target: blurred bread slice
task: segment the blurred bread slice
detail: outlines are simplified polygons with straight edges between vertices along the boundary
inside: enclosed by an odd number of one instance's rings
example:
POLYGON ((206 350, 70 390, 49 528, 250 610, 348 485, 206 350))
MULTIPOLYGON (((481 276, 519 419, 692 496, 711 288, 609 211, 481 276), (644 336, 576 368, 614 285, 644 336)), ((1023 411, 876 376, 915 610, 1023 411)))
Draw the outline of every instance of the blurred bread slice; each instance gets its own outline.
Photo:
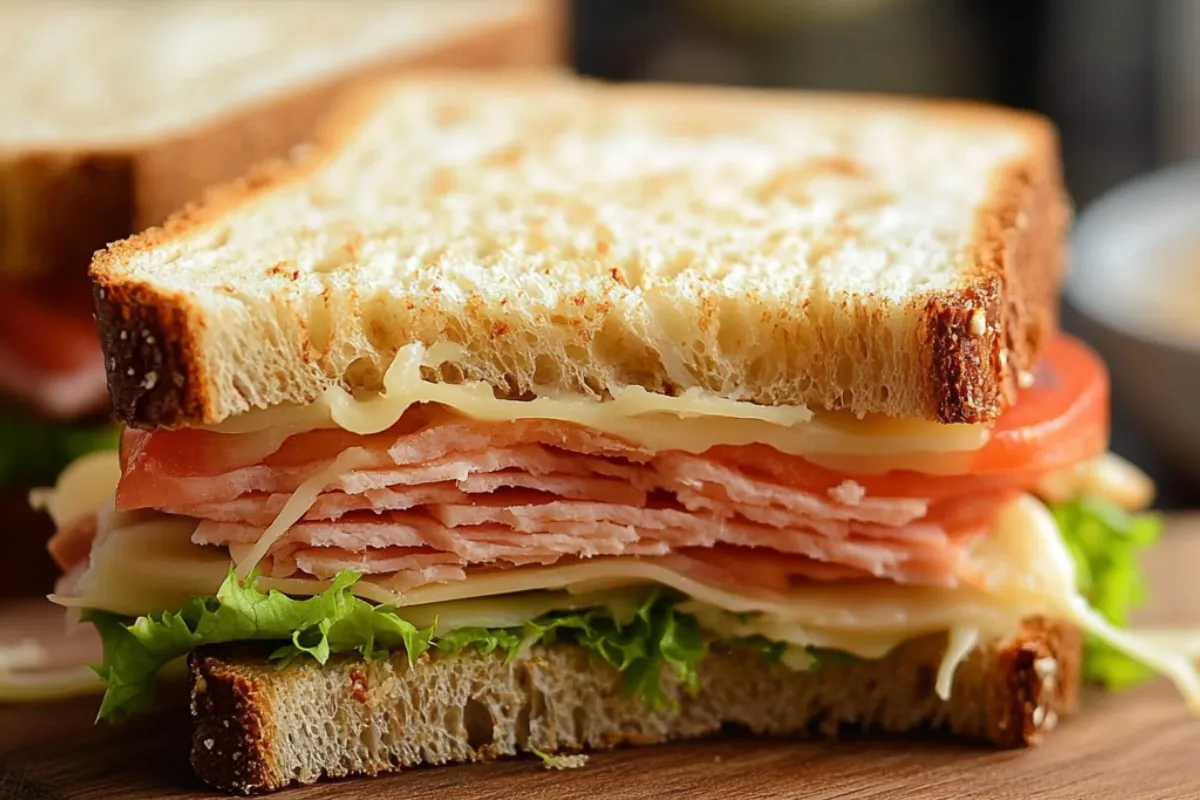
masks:
POLYGON ((84 270, 94 249, 166 218, 170 212, 199 197, 205 187, 234 178, 257 161, 282 154, 305 139, 326 108, 345 91, 397 69, 419 66, 536 66, 556 63, 562 51, 566 7, 556 0, 364 0, 336 3, 319 0, 174 0, 170 2, 11 0, 0 4, 0 150, 0 276, 28 275, 66 267, 84 270))

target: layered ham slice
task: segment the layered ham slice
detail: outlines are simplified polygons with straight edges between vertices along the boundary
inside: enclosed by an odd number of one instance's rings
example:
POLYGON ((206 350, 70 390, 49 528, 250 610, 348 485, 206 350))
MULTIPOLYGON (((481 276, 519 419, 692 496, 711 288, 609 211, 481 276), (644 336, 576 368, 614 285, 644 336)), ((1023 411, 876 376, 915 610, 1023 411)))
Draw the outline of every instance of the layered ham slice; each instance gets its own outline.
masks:
POLYGON ((197 519, 194 542, 229 549, 234 560, 243 560, 303 482, 339 465, 302 517, 276 540, 259 566, 267 576, 328 578, 345 569, 389 577, 393 585, 405 587, 463 579, 473 571, 546 565, 599 555, 672 560, 677 567, 719 578, 786 585, 797 580, 881 579, 931 585, 955 585, 960 554, 1020 488, 1012 483, 973 484, 973 491, 957 491, 953 477, 940 482, 927 475, 855 477, 836 473, 762 446, 720 447, 701 455, 672 451, 655 454, 593 430, 553 420, 474 421, 434 407, 418 407, 385 432, 362 437, 339 429, 231 434, 199 430, 127 432, 122 446, 123 474, 116 496, 118 509, 154 509, 197 519))

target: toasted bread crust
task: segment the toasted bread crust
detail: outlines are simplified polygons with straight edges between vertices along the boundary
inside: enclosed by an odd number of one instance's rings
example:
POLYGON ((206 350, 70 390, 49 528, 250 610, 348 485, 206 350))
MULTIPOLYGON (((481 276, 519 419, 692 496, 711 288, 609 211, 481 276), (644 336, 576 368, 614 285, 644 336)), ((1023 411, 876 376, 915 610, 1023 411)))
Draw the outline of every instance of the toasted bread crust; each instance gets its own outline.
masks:
POLYGON ((764 663, 750 652, 712 652, 701 667, 701 689, 695 696, 674 688, 680 707, 647 713, 637 702, 622 701, 617 673, 568 644, 535 649, 531 656, 506 665, 500 657, 465 656, 457 668, 453 659, 424 657, 410 670, 400 657, 392 662, 334 661, 324 668, 311 664, 282 671, 239 650, 199 652, 191 656, 192 708, 196 723, 191 759, 198 776, 222 790, 250 794, 330 777, 386 772, 426 763, 485 760, 537 748, 549 752, 645 744, 718 733, 728 723, 762 734, 835 736, 848 732, 899 734, 931 729, 1008 748, 1034 745, 1077 705, 1081 638, 1075 629, 1031 619, 1013 639, 978 648, 960 668, 949 703, 933 697, 933 679, 945 637, 914 640, 879 662, 860 662, 807 674, 764 663), (315 686, 321 694, 321 725, 323 741, 305 742, 305 720, 296 716, 315 686), (438 692, 437 686, 468 687, 453 698, 438 692), (391 706, 394 702, 423 704, 404 713, 391 706), (437 675, 457 669, 461 674, 440 683, 437 675), (368 724, 373 730, 342 730, 368 724), (357 752, 343 752, 347 740, 357 752), (491 720, 478 715, 491 708, 491 720))
POLYGON ((270 729, 264 718, 265 709, 253 703, 256 689, 252 681, 239 675, 207 669, 202 659, 196 658, 192 667, 191 688, 191 710, 194 718, 206 721, 197 723, 192 740, 191 761, 198 774, 207 773, 214 778, 209 783, 223 789, 247 794, 278 781, 278 766, 271 761, 271 754, 264 741, 270 729))
POLYGON ((240 108, 219 119, 205 119, 201 125, 150 141, 132 141, 123 146, 81 147, 75 151, 61 150, 0 152, 0 276, 22 276, 85 268, 97 250, 136 231, 162 223, 173 212, 200 198, 206 189, 234 179, 265 159, 278 157, 305 140, 336 100, 397 70, 428 67, 547 66, 561 62, 566 42, 565 6, 556 0, 547 0, 530 8, 532 13, 385 62, 366 65, 358 71, 240 108))
POLYGON ((987 738, 1001 747, 1016 747, 1036 745, 1055 726, 1058 715, 1075 712, 1080 698, 1083 637, 1078 630, 1070 626, 1036 620, 1027 625, 1008 646, 998 650, 995 670, 1004 682, 1004 688, 993 695, 993 704, 989 713, 990 727, 987 738))
MULTIPOLYGON (((1015 397, 1022 375, 1033 370, 1043 346, 1057 331, 1057 291, 1066 270, 1064 241, 1070 217, 1058 159, 1056 135, 1050 123, 1039 117, 960 103, 902 101, 929 116, 967 121, 1005 113, 1032 141, 1029 156, 998 174, 976 219, 969 262, 962 270, 967 288, 950 292, 926 292, 906 301, 906 307, 921 317, 920 402, 896 415, 956 423, 992 422, 1015 397)), ((92 267, 93 280, 113 297, 143 295, 147 302, 155 302, 148 289, 135 291, 120 269, 122 262, 145 250, 172 243, 217 223, 263 194, 292 182, 302 181, 325 164, 376 106, 378 96, 389 88, 390 82, 366 89, 344 104, 315 137, 311 149, 293 161, 264 164, 240 180, 210 192, 204 201, 171 217, 163 226, 116 244, 97 254, 92 267)), ((120 347, 106 352, 110 359, 110 388, 122 420, 135 427, 165 427, 218 422, 225 416, 213 387, 189 381, 163 388, 154 403, 138 403, 143 376, 139 364, 126 362, 120 347)), ((186 309, 179 328, 165 334, 180 337, 203 316, 198 308, 186 309)), ((672 392, 672 382, 664 374, 642 384, 649 390, 672 392)), ((737 91, 729 95, 748 104, 773 102, 769 96, 737 91)), ((896 100, 855 98, 845 102, 888 105, 896 100)), ((496 386, 498 392, 523 395, 528 387, 496 386)), ((894 413, 890 408, 863 408, 860 403, 855 412, 894 413)), ((674 93, 681 89, 641 87, 638 91, 674 93)), ((759 402, 802 402, 774 397, 759 402)), ((293 397, 292 402, 306 402, 313 397, 293 397)), ((889 311, 888 303, 881 300, 881 314, 889 311)))
POLYGON ((199 362, 191 357, 194 332, 187 324, 185 306, 182 300, 149 293, 142 286, 128 285, 109 288, 94 287, 97 324, 106 358, 112 404, 118 418, 156 417, 180 412, 180 398, 193 405, 183 413, 202 413, 194 397, 189 401, 185 387, 199 384, 199 362), (131 378, 141 376, 136 382, 131 378))
POLYGON ((1058 291, 1066 270, 1064 241, 1070 224, 1070 212, 1060 188, 1062 179, 1055 136, 1047 128, 1031 162, 1002 173, 992 194, 994 200, 979 212, 974 243, 976 290, 930 299, 926 312, 933 382, 946 388, 939 398, 937 418, 944 422, 977 422, 990 420, 1015 399, 1023 374, 1031 372, 1043 347, 1058 330, 1058 291), (979 328, 981 319, 986 336, 971 335, 979 328))
POLYGON ((967 422, 990 418, 997 410, 1014 401, 1024 373, 1031 372, 1043 347, 1058 330, 1058 291, 1067 269, 1065 241, 1071 218, 1070 209, 1061 191, 1062 177, 1055 134, 1047 128, 1042 131, 1042 143, 1029 163, 1009 168, 999 178, 992 202, 978 213, 974 246, 977 276, 982 288, 977 297, 962 296, 957 303, 937 304, 931 319, 951 319, 942 335, 933 335, 935 369, 947 386, 956 388, 944 398, 946 407, 939 409, 939 417, 948 422, 955 415, 967 422), (973 320, 972 307, 983 306, 988 338, 968 336, 973 320))

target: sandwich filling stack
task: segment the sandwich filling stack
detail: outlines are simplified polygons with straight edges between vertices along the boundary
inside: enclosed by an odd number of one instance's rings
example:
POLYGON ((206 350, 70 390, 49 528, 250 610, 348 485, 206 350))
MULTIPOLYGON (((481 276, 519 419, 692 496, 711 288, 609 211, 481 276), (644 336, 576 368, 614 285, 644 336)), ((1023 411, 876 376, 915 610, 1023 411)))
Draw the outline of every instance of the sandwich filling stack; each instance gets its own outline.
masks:
POLYGON ((595 85, 558 78, 431 76, 384 86, 346 105, 299 160, 270 165, 155 229, 99 252, 91 272, 113 406, 124 424, 119 454, 80 462, 43 499, 60 527, 53 548, 65 572, 55 598, 97 627, 104 641, 102 719, 116 721, 151 707, 158 673, 186 658, 196 725, 192 764, 209 783, 243 793, 335 776, 524 752, 551 753, 712 733, 731 723, 762 732, 912 731, 932 728, 1009 747, 1035 743, 1075 706, 1081 679, 1121 685, 1159 671, 1200 709, 1198 674, 1179 648, 1122 628, 1139 590, 1135 551, 1155 537, 1146 478, 1107 452, 1108 377, 1094 353, 1056 329, 1068 213, 1053 130, 1043 119, 999 109, 908 100, 595 85))

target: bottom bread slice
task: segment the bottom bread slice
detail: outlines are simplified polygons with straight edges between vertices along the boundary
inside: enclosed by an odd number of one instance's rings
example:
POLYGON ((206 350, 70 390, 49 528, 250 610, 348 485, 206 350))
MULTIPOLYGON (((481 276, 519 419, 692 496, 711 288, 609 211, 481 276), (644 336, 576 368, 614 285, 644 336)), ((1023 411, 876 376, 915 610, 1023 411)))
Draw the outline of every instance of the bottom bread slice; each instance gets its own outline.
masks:
POLYGON ((385 661, 336 657, 323 667, 311 661, 279 669, 265 659, 226 649, 195 652, 190 663, 194 732, 191 761, 200 778, 219 789, 248 794, 331 777, 388 772, 415 765, 473 761, 537 749, 551 753, 710 735, 731 724, 757 733, 832 736, 847 732, 884 733, 936 730, 1005 747, 1031 746, 1076 706, 1082 637, 1070 626, 1035 619, 1027 621, 1015 636, 977 647, 957 669, 949 702, 938 699, 934 686, 946 643, 944 634, 911 640, 880 660, 839 660, 808 674, 765 662, 749 650, 714 651, 701 663, 699 691, 691 693, 664 672, 664 687, 676 703, 651 711, 623 695, 620 674, 576 645, 535 646, 509 664, 501 655, 423 656, 411 667, 402 652, 385 661))

